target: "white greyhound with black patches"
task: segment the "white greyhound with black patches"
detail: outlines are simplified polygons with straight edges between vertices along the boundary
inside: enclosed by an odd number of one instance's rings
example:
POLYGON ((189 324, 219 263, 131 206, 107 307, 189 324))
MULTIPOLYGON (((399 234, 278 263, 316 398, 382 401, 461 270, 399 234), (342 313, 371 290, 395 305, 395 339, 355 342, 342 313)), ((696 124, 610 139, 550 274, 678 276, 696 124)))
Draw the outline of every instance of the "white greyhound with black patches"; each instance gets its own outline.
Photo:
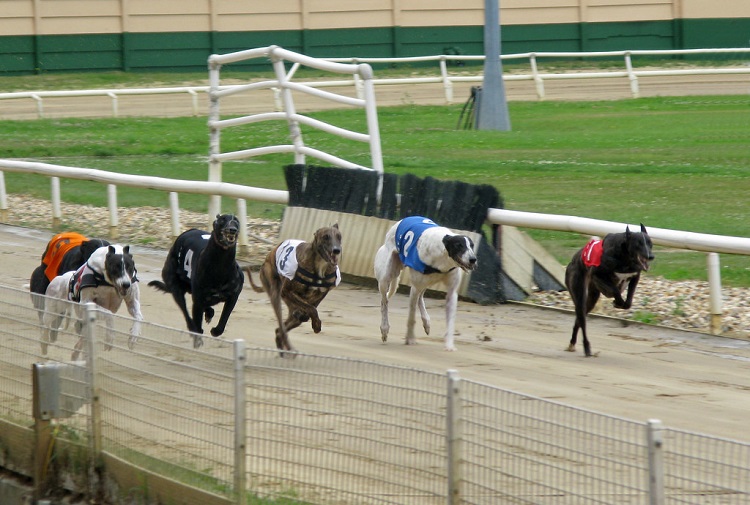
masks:
MULTIPOLYGON (((107 326, 107 337, 105 349, 110 350, 112 346, 114 323, 113 314, 117 312, 124 300, 131 317, 135 318, 130 330, 129 348, 133 348, 140 334, 140 323, 143 319, 140 307, 140 295, 135 265, 128 246, 110 245, 96 249, 87 262, 76 271, 71 271, 54 278, 46 289, 45 310, 42 332, 42 353, 46 354, 48 343, 56 341, 58 331, 62 322, 71 306, 70 301, 78 302, 75 306, 78 320, 81 321, 83 305, 90 302, 95 303, 100 307, 107 326)), ((78 339, 71 360, 77 360, 83 345, 83 339, 78 339)), ((80 333, 80 323, 76 323, 76 329, 80 333)))
POLYGON ((430 319, 424 303, 424 292, 431 286, 439 282, 444 282, 446 286, 446 329, 444 339, 445 350, 455 351, 454 338, 455 315, 458 297, 457 291, 461 281, 463 271, 475 270, 477 261, 473 242, 469 237, 451 232, 448 228, 439 226, 429 219, 421 216, 412 216, 399 221, 387 232, 384 243, 376 253, 374 264, 375 275, 381 295, 381 333, 383 342, 387 341, 390 326, 388 319, 388 299, 394 294, 398 287, 400 275, 404 267, 408 267, 411 286, 407 324, 406 345, 417 344, 414 333, 415 313, 418 306, 425 332, 429 335, 430 329, 430 319))

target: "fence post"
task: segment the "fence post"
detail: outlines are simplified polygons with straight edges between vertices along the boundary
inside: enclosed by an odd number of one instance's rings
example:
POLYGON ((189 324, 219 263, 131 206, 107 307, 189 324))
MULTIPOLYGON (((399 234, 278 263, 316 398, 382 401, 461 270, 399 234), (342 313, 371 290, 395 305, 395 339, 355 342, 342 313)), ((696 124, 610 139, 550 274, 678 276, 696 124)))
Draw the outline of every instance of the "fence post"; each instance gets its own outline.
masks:
POLYGON ((111 239, 116 240, 119 238, 119 222, 117 204, 117 186, 114 184, 108 184, 107 188, 108 192, 109 223, 109 235, 111 239))
POLYGON ((8 222, 8 211, 7 194, 4 175, 4 172, 0 172, 0 222, 8 222))
POLYGON ((245 373, 246 353, 245 340, 236 338, 233 342, 234 360, 234 396, 235 402, 234 409, 235 413, 234 430, 235 435, 234 445, 235 449, 234 468, 234 488, 236 505, 246 505, 246 458, 247 454, 246 439, 246 423, 247 419, 246 410, 245 373))
POLYGON ((237 216, 240 227, 238 239, 239 250, 239 254, 243 256, 249 255, 249 245, 247 229, 247 207, 245 199, 239 198, 237 201, 237 216))
POLYGON ((545 92, 543 80, 539 74, 538 69, 536 57, 536 53, 530 53, 529 57, 530 67, 537 94, 539 100, 543 100, 545 97, 545 92))
POLYGON ((639 98, 640 95, 639 90, 639 84, 637 75, 634 73, 632 64, 631 53, 626 51, 625 55, 625 59, 626 69, 630 83, 632 98, 639 98))
POLYGON ((461 444, 462 435, 461 422, 460 378, 457 371, 452 369, 447 371, 447 412, 446 416, 447 424, 447 470, 448 484, 447 505, 458 505, 461 501, 461 483, 462 479, 461 468, 462 449, 461 444))
POLYGON ((60 226, 62 217, 61 205, 60 181, 59 177, 51 177, 50 181, 51 187, 52 220, 52 226, 53 230, 58 230, 60 226))
POLYGON ((721 278, 719 253, 712 252, 707 254, 707 264, 709 291, 710 332, 714 334, 722 334, 722 307, 721 278))
POLYGON ((89 490, 92 496, 96 496, 96 468, 101 456, 102 444, 102 433, 101 408, 97 376, 96 357, 96 325, 97 309, 96 303, 86 303, 82 331, 82 335, 86 349, 87 380, 89 389, 88 393, 91 403, 91 410, 89 432, 89 448, 91 452, 89 463, 89 490))
POLYGON ((649 505, 664 505, 665 501, 664 488, 664 465, 663 442, 663 426, 660 420, 652 419, 647 422, 647 446, 648 452, 649 492, 649 505))
POLYGON ((169 195, 170 215, 171 219, 171 232, 173 241, 181 234, 180 219, 179 196, 177 192, 170 192, 169 195))

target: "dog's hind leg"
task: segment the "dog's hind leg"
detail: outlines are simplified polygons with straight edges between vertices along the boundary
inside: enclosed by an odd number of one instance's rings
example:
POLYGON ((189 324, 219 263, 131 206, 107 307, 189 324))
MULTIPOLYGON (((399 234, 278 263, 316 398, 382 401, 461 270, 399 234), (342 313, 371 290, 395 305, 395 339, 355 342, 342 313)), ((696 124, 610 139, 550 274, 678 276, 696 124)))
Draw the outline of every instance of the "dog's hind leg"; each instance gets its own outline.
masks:
POLYGON ((416 320, 416 310, 424 294, 425 288, 419 288, 412 286, 410 290, 409 306, 407 320, 407 330, 405 340, 406 345, 413 345, 417 343, 414 333, 414 328, 416 320))
POLYGON ((567 350, 572 352, 575 351, 576 337, 579 327, 582 335, 585 357, 591 357, 596 355, 592 353, 590 343, 587 336, 586 317, 596 305, 597 302, 600 297, 600 292, 592 286, 583 293, 585 297, 585 307, 583 299, 580 303, 576 303, 576 321, 573 329, 573 333, 570 344, 567 350))

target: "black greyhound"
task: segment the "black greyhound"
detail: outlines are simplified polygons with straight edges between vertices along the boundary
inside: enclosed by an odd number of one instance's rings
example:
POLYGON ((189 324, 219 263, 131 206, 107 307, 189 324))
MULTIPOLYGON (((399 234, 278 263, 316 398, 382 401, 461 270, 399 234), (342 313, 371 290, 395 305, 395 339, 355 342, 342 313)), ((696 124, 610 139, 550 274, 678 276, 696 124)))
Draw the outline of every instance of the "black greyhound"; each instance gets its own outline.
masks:
POLYGON ((578 330, 582 330, 585 356, 593 356, 587 336, 586 325, 586 317, 595 306, 601 295, 613 299, 614 308, 629 309, 642 271, 648 271, 650 261, 654 259, 651 240, 644 225, 641 223, 641 232, 631 232, 627 226, 624 233, 607 234, 603 240, 593 239, 583 248, 575 253, 566 269, 565 282, 574 304, 576 317, 571 339, 567 350, 574 352, 578 330), (621 297, 626 283, 628 288, 626 298, 621 297))
MULTIPOLYGON (((189 331, 198 334, 203 334, 202 323, 203 317, 208 324, 215 314, 212 306, 224 301, 223 309, 218 323, 211 331, 211 336, 218 337, 223 333, 243 286, 244 275, 236 261, 236 247, 240 221, 233 215, 225 214, 216 216, 212 233, 196 229, 188 230, 177 237, 169 252, 162 271, 163 282, 156 280, 149 282, 149 286, 171 294, 184 315, 189 331), (187 311, 185 293, 192 293, 192 318, 187 311)), ((202 344, 202 340, 198 338, 193 341, 196 348, 202 344)))

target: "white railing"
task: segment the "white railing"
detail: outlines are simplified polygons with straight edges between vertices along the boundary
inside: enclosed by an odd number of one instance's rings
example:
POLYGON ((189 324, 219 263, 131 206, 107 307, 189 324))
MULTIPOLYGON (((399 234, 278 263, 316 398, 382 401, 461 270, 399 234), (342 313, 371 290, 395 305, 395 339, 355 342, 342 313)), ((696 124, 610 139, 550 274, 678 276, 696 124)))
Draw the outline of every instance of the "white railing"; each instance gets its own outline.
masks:
MULTIPOLYGON (((345 64, 307 56, 275 46, 270 46, 220 55, 214 54, 209 57, 209 122, 210 136, 208 181, 221 181, 222 162, 275 153, 293 153, 295 164, 304 164, 307 155, 339 167, 372 170, 382 174, 383 170, 382 153, 371 65, 365 63, 345 64), (286 120, 292 144, 273 145, 222 153, 220 149, 221 131, 226 128, 270 120, 286 120), (297 113, 293 92, 314 96, 338 104, 364 108, 366 117, 367 133, 356 132, 335 126, 297 113), (305 145, 300 124, 347 139, 366 143, 370 146, 371 166, 366 167, 305 145), (278 90, 282 103, 282 112, 270 112, 248 115, 222 120, 220 116, 220 99, 243 92, 263 89, 278 90), (292 81, 295 74, 300 65, 328 72, 353 76, 354 80, 361 83, 362 97, 356 98, 317 89, 305 83, 292 81), (225 65, 255 59, 270 60, 277 79, 222 88, 220 84, 221 67, 225 65), (292 70, 286 71, 286 62, 292 63, 292 70)), ((212 196, 209 206, 209 215, 217 214, 221 206, 219 196, 212 196)), ((376 196, 379 202, 382 186, 379 186, 376 196)))
MULTIPOLYGON (((640 97, 639 77, 707 75, 750 74, 750 66, 719 68, 685 68, 650 70, 637 70, 632 65, 633 57, 719 55, 734 54, 750 57, 750 48, 718 48, 712 49, 660 50, 639 50, 596 52, 532 52, 501 55, 502 61, 529 60, 530 73, 507 73, 502 77, 506 81, 534 81, 537 96, 540 100, 545 98, 545 81, 573 79, 611 78, 628 78, 632 98, 640 97), (621 70, 555 72, 551 73, 539 71, 539 59, 559 59, 563 58, 622 58, 623 66, 621 70)), ((436 76, 371 79, 372 86, 443 83, 446 104, 454 102, 453 82, 472 82, 481 83, 483 79, 481 71, 474 75, 452 75, 447 62, 484 61, 484 55, 433 55, 429 56, 394 58, 328 58, 330 62, 358 64, 401 64, 435 62, 438 66, 436 76)), ((35 100, 39 119, 44 117, 44 99, 59 97, 106 96, 112 99, 112 116, 117 117, 119 113, 118 97, 130 95, 173 94, 186 94, 192 98, 192 115, 200 115, 198 95, 210 92, 210 86, 185 86, 181 87, 82 90, 68 91, 31 91, 0 93, 0 100, 29 99, 35 100)), ((310 88, 353 86, 357 88, 359 98, 362 98, 362 79, 354 79, 309 81, 304 84, 310 88)), ((271 86, 275 99, 276 110, 282 110, 279 88, 271 86)), ((300 65, 295 63, 287 76, 292 77, 300 65)), ((221 86, 220 89, 233 88, 237 86, 221 86)))
MULTIPOLYGON (((195 194, 220 195, 237 199, 237 212, 244 223, 246 218, 245 203, 247 199, 285 205, 288 201, 288 191, 243 186, 229 183, 177 180, 157 177, 122 174, 97 170, 21 161, 0 159, 0 220, 4 221, 8 207, 4 176, 5 171, 37 174, 51 177, 52 224, 58 223, 61 218, 59 177, 66 177, 103 183, 108 185, 108 200, 110 235, 116 239, 118 226, 116 185, 153 189, 170 192, 170 207, 173 238, 180 234, 178 192, 195 194)), ((724 236, 648 227, 648 232, 655 245, 707 253, 707 267, 710 292, 709 305, 712 332, 720 332, 721 326, 722 302, 719 253, 750 255, 750 238, 724 236)), ((638 225, 570 216, 515 211, 490 208, 486 219, 489 223, 529 228, 563 231, 588 235, 604 235, 623 231, 627 225, 635 230, 640 229, 638 225)), ((248 243, 246 227, 242 226, 239 241, 241 247, 248 243)))

